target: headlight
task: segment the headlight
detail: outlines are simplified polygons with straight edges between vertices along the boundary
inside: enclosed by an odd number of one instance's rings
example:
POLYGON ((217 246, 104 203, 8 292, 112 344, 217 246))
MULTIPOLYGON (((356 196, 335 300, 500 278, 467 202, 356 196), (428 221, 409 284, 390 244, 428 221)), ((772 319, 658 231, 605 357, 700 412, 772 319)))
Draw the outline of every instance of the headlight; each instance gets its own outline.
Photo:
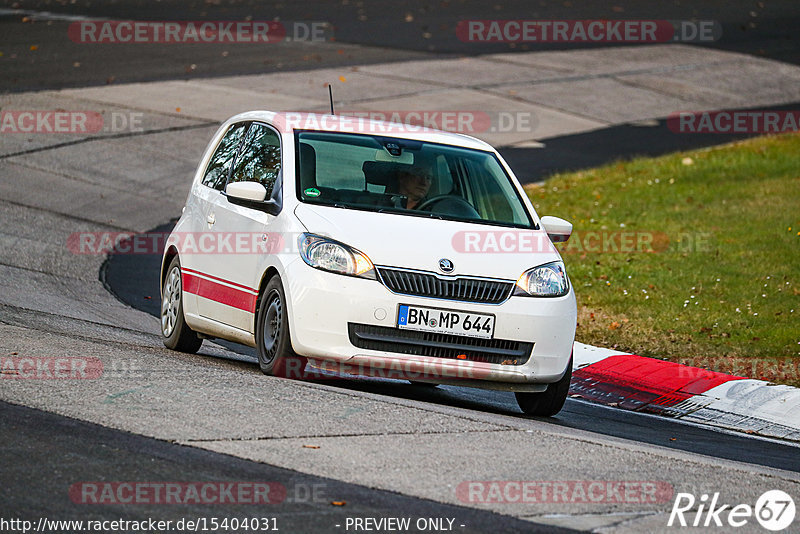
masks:
POLYGON ((370 259, 364 254, 357 250, 342 243, 316 235, 303 233, 299 238, 299 249, 302 259, 309 265, 315 268, 340 274, 367 278, 376 279, 374 267, 370 259))
POLYGON ((564 264, 560 261, 557 261, 536 267, 527 271, 519 278, 514 295, 546 297, 556 297, 566 295, 569 290, 569 283, 564 264))

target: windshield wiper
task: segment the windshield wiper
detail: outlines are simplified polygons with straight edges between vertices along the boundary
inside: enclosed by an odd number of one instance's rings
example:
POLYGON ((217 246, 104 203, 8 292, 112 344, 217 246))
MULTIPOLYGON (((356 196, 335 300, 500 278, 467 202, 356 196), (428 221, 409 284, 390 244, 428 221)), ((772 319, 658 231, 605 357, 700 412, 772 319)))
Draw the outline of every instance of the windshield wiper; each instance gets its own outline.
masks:
POLYGON ((443 220, 445 219, 441 216, 430 212, 423 212, 411 210, 400 208, 382 208, 377 211, 379 213, 388 213, 401 214, 419 217, 432 218, 443 220))

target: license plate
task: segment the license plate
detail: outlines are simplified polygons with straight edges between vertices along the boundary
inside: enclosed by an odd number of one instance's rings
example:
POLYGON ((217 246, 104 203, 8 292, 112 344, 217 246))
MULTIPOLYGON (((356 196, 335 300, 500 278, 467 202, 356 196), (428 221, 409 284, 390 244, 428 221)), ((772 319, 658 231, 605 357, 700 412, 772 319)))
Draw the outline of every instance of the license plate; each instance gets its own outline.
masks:
POLYGON ((495 319, 493 315, 405 305, 399 305, 397 327, 403 329, 458 335, 479 338, 493 338, 495 319))

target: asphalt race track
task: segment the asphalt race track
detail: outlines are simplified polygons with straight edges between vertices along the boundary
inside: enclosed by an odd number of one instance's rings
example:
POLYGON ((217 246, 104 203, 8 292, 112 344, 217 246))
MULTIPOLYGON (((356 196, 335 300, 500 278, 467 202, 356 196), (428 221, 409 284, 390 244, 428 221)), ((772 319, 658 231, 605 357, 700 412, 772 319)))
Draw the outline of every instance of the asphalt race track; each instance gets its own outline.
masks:
MULTIPOLYGON (((0 403, 0 423, 6 432, 13 432, 16 439, 5 447, 1 465, 5 477, 3 513, 25 510, 25 516, 42 516, 54 518, 113 519, 124 517, 131 520, 143 520, 150 517, 176 521, 184 517, 211 517, 219 513, 219 508, 211 505, 186 505, 165 513, 159 505, 130 506, 108 505, 88 513, 68 497, 68 491, 58 491, 72 484, 75 479, 90 481, 104 479, 110 472, 125 480, 148 479, 166 481, 183 480, 188 476, 194 480, 267 480, 277 482, 286 488, 286 500, 260 510, 263 515, 274 519, 282 532, 315 532, 327 525, 331 531, 354 515, 390 516, 401 510, 415 521, 421 517, 456 517, 476 532, 573 532, 567 529, 541 528, 529 522, 485 511, 449 505, 302 474, 288 470, 117 431, 23 407, 0 403), (333 500, 347 503, 343 506, 331 506, 333 500), (30 465, 40 466, 31 473, 30 465)), ((225 507, 225 515, 232 517, 248 517, 252 515, 252 505, 239 504, 225 507)))
MULTIPOLYGON (((498 532, 674 532, 666 525, 676 493, 719 495, 726 504, 754 503, 765 491, 779 489, 800 497, 800 446, 568 399, 560 415, 546 419, 524 417, 511 393, 442 386, 431 388, 396 380, 329 377, 325 380, 293 381, 263 376, 249 348, 230 343, 206 341, 197 356, 165 350, 158 334, 160 256, 153 254, 83 254, 73 248, 80 232, 167 232, 180 214, 192 172, 218 122, 203 114, 179 113, 168 100, 169 82, 185 79, 197 92, 211 87, 241 95, 247 91, 229 87, 231 76, 358 67, 527 50, 498 43, 477 45, 453 38, 458 19, 585 18, 711 19, 721 23, 724 39, 696 47, 706 53, 735 52, 798 65, 800 52, 795 33, 800 24, 797 2, 704 1, 686 5, 653 1, 585 2, 462 2, 338 2, 335 9, 328 3, 120 0, 116 2, 68 2, 0 0, 0 109, 97 109, 102 115, 142 113, 146 120, 143 131, 67 136, 0 136, 0 356, 78 359, 98 371, 93 380, 42 380, 0 379, 0 520, 164 520, 259 517, 273 520, 282 532, 357 532, 353 518, 409 518, 440 526, 408 531, 498 532), (212 20, 271 19, 329 21, 336 40, 313 44, 288 42, 272 48, 173 45, 88 47, 65 38, 70 22, 87 19, 212 20), (96 505, 76 497, 76 486, 133 483, 268 483, 286 491, 274 504, 122 502, 96 505), (609 496, 598 501, 477 501, 466 499, 462 485, 478 481, 652 483, 669 491, 648 502, 609 496), (127 100, 102 99, 118 88, 127 100), (159 98, 140 96, 138 91, 165 91, 159 98), (89 87, 97 93, 56 91, 89 87), (134 82, 157 82, 165 85, 122 86, 134 82)), ((540 148, 518 145, 499 149, 518 173, 531 183, 559 170, 582 168, 637 155, 653 155, 729 142, 751 134, 675 136, 660 117, 643 124, 628 122, 547 137, 540 148)), ((787 83, 770 108, 796 111, 796 88, 787 83)), ((547 44, 541 50, 571 50, 582 48, 547 44)), ((53 529, 49 532, 77 532, 76 528, 53 529)), ((753 518, 748 531, 761 531, 753 518)), ((731 55, 735 68, 746 63, 731 55)), ((722 532, 712 527, 691 532, 722 532)))
POLYGON ((542 1, 533 7, 525 0, 490 3, 477 0, 436 2, 418 1, 399 3, 382 0, 370 2, 286 2, 262 1, 220 2, 139 0, 55 2, 47 0, 3 0, 2 7, 73 16, 121 20, 241 20, 251 16, 253 20, 322 21, 330 23, 336 41, 310 50, 302 43, 288 43, 268 50, 254 45, 232 50, 230 46, 211 44, 200 48, 189 45, 173 45, 166 56, 157 45, 137 46, 117 45, 98 54, 96 48, 71 42, 65 38, 67 24, 76 19, 60 20, 56 17, 37 23, 17 25, 16 17, 0 17, 0 24, 6 45, 40 45, 36 55, 22 54, 14 61, 2 61, 4 73, 0 88, 13 91, 126 82, 243 74, 256 74, 276 70, 291 70, 451 55, 496 53, 507 51, 573 49, 581 45, 537 42, 537 46, 463 42, 456 38, 455 27, 460 19, 623 19, 712 20, 720 23, 723 38, 703 46, 748 53, 796 64, 800 63, 796 31, 800 21, 795 1, 785 0, 759 3, 747 0, 691 2, 691 6, 656 0, 621 0, 606 3, 589 0, 574 0, 566 7, 562 2, 542 1))

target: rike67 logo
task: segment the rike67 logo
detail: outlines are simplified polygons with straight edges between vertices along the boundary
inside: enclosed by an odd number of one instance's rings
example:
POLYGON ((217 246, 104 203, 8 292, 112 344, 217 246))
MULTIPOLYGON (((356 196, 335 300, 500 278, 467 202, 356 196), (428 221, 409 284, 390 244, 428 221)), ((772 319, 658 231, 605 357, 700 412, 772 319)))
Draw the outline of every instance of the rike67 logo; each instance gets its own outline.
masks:
POLYGON ((668 521, 668 526, 693 527, 711 527, 738 528, 750 525, 753 517, 764 529, 775 532, 786 530, 793 523, 796 512, 794 500, 786 492, 779 490, 770 490, 761 495, 757 500, 754 507, 748 504, 739 504, 735 506, 728 504, 722 504, 719 499, 719 493, 715 493, 711 496, 703 494, 698 501, 691 493, 677 493, 668 521))

